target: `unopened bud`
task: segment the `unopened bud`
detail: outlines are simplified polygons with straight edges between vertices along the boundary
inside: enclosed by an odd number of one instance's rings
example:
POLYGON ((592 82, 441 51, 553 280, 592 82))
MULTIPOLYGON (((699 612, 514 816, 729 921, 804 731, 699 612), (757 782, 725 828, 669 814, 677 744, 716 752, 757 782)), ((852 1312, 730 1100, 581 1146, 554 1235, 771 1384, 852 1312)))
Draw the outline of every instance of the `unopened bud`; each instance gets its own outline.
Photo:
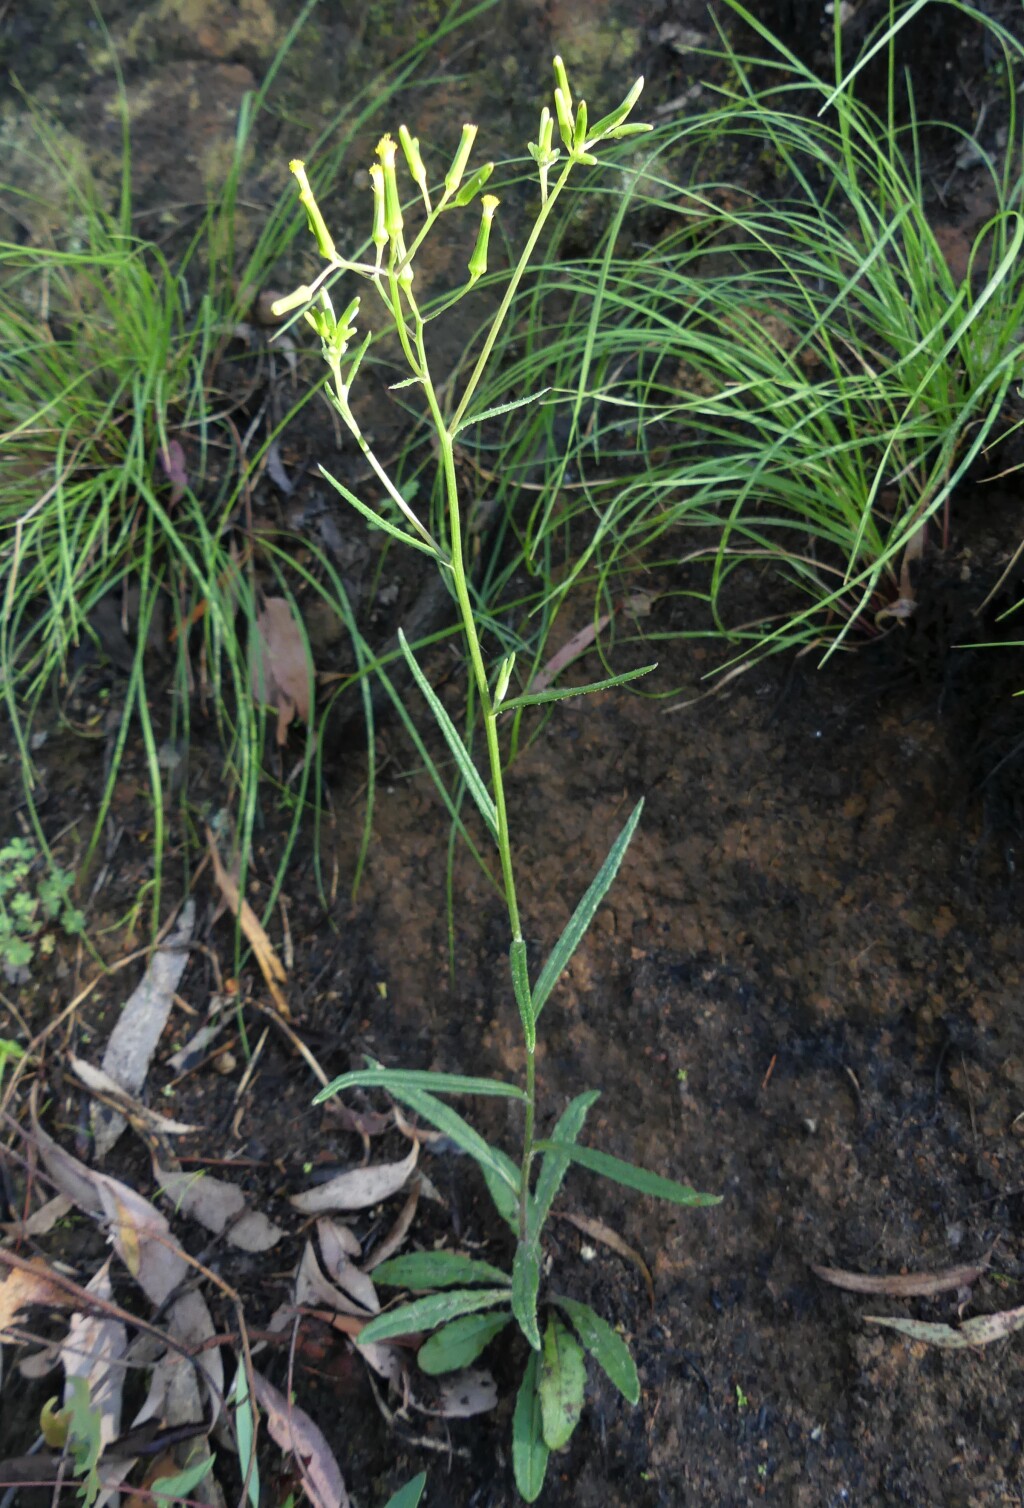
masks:
POLYGON ((560 88, 556 88, 554 95, 555 106, 561 137, 567 149, 571 151, 573 147, 574 133, 574 125, 569 107, 564 94, 560 88))
POLYGON ((394 238, 401 234, 404 224, 400 203, 397 180, 396 163, 396 145, 390 135, 386 134, 378 143, 376 150, 382 168, 385 196, 384 224, 388 238, 394 238))
POLYGON ((430 201, 425 167, 420 153, 418 138, 413 137, 403 123, 399 128, 399 140, 408 165, 411 177, 420 190, 426 209, 430 211, 430 201))
POLYGON ((374 211, 372 237, 372 242, 379 253, 389 238, 385 225, 385 193, 383 169, 378 162, 370 166, 369 171, 374 197, 374 211))
POLYGON ((273 301, 270 306, 270 311, 274 318, 280 318, 304 304, 308 303, 313 297, 313 290, 307 285, 302 285, 289 295, 283 296, 273 301))
POLYGON ((328 261, 336 261, 336 255, 334 243, 328 231, 307 178, 304 161, 294 159, 289 164, 290 170, 295 177, 299 187, 299 199, 306 212, 309 229, 316 240, 321 255, 328 261))
POLYGON ((491 176, 494 166, 494 162, 488 162, 481 166, 461 187, 453 200, 453 204, 458 207, 463 207, 469 204, 481 190, 491 176))
POLYGON ((478 129, 474 124, 463 124, 461 139, 445 181, 446 192, 450 195, 455 193, 461 183, 478 129))
POLYGON ((484 195, 481 200, 481 220, 476 243, 468 265, 471 282, 474 282, 486 272, 489 237, 495 211, 500 201, 495 195, 484 195))

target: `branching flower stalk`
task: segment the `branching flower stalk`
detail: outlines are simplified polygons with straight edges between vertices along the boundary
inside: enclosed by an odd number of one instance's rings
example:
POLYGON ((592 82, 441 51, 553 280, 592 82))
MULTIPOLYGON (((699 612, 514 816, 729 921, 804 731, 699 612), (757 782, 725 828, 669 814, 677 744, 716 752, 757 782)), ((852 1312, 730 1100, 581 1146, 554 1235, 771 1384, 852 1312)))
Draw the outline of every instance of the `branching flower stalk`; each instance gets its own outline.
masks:
POLYGON ((583 1350, 589 1351, 631 1402, 640 1395, 635 1369, 621 1338, 585 1306, 556 1297, 576 1335, 552 1311, 542 1344, 537 1312, 541 1273, 540 1234, 572 1160, 637 1189, 684 1205, 718 1202, 690 1188, 576 1144, 595 1093, 578 1096, 563 1113, 550 1140, 536 1139, 536 1020, 619 868, 643 807, 640 801, 532 986, 518 903, 498 723, 502 712, 621 684, 654 668, 650 666, 581 688, 510 695, 515 655, 503 657, 493 678, 489 675, 469 584, 454 444, 462 429, 541 398, 546 389, 497 408, 474 412, 472 403, 546 223, 574 170, 597 163, 600 144, 652 129, 628 120, 644 85, 640 78, 619 107, 589 128, 585 101, 574 105, 564 64, 555 58, 554 114, 543 108, 536 140, 528 145, 539 174, 540 205, 460 398, 449 416, 444 412, 427 356, 427 325, 466 294, 486 271, 489 240, 499 199, 485 191, 494 163, 468 171, 477 128, 467 123, 435 203, 417 139, 404 127, 380 140, 369 174, 373 193, 372 264, 339 255, 299 160, 291 164, 311 232, 326 265, 316 280, 274 305, 280 315, 299 308, 318 335, 330 374, 327 395, 395 508, 392 513, 372 509, 326 472, 324 477, 375 527, 430 556, 451 579, 485 734, 489 785, 400 632, 402 650, 497 848, 510 935, 510 973, 525 1045, 525 1088, 491 1079, 372 1067, 342 1075, 317 1098, 370 1083, 387 1090, 449 1136, 479 1163, 499 1211, 518 1237, 512 1275, 460 1259, 452 1275, 406 1271, 403 1258, 379 1268, 376 1276, 412 1287, 448 1290, 381 1316, 363 1333, 367 1340, 385 1338, 394 1324, 421 1329, 442 1325, 427 1345, 439 1344, 438 1372, 466 1362, 465 1326, 481 1326, 476 1355, 513 1316, 532 1349, 514 1423, 514 1466, 520 1492, 531 1502, 541 1488, 549 1448, 560 1448, 576 1423, 578 1409, 564 1437, 564 1393, 583 1377, 583 1350), (349 357, 360 301, 358 296, 337 316, 327 287, 342 273, 368 281, 386 309, 411 375, 397 386, 420 386, 436 436, 447 514, 447 548, 437 541, 376 457, 351 407, 350 392, 371 339, 368 333, 349 357), (438 219, 479 199, 480 219, 465 285, 427 315, 414 292, 416 254, 438 219), (524 1104, 523 1142, 518 1164, 490 1145, 437 1095, 456 1093, 509 1096, 524 1104), (398 174, 399 149, 423 204, 423 222, 408 245, 398 174), (545 1387, 557 1386, 562 1401, 543 1425, 545 1387), (484 1291, 451 1285, 494 1281, 496 1272, 503 1285, 484 1291), (504 1307, 511 1311, 504 1320, 477 1311, 504 1307), (533 1169, 538 1155, 544 1159, 534 1188, 533 1169), (553 146, 556 121, 562 146, 553 146))

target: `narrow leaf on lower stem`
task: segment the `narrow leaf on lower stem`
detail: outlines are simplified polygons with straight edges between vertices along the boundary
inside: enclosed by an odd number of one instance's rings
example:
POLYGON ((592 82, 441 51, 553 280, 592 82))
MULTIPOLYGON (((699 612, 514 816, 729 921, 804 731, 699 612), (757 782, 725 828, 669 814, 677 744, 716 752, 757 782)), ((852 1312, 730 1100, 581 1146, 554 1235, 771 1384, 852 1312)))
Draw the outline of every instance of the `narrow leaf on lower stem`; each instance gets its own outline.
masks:
POLYGON ((537 1320, 537 1298, 540 1280, 540 1251, 533 1241, 529 1239, 518 1243, 514 1259, 511 1296, 512 1309, 518 1324, 529 1344, 536 1351, 540 1351, 541 1343, 537 1320))
POLYGON ((378 1316, 361 1330, 358 1340, 367 1343, 383 1341, 398 1335, 410 1334, 423 1330, 431 1330, 461 1315, 509 1304, 509 1292, 507 1288, 455 1290, 427 1296, 378 1316))
POLYGON ((586 1373, 583 1350, 569 1328, 555 1315, 551 1315, 546 1326, 538 1382, 544 1441, 551 1450, 558 1450, 565 1446, 576 1428, 583 1408, 586 1373))
POLYGON ((625 1341, 606 1321, 587 1305, 567 1298, 557 1297, 554 1301, 567 1315, 581 1343, 624 1397, 633 1405, 638 1403, 640 1391, 636 1367, 625 1341))
POLYGON ((525 1502, 532 1503, 538 1497, 543 1486, 549 1457, 549 1450, 543 1438, 540 1400, 537 1390, 538 1354, 531 1352, 518 1393, 513 1420, 513 1467, 517 1487, 525 1502))
POLYGON ((463 1315, 435 1332, 420 1349, 417 1355, 417 1362, 420 1369, 429 1375, 440 1375, 468 1367, 481 1354, 500 1331, 510 1323, 509 1314, 497 1313, 463 1315))

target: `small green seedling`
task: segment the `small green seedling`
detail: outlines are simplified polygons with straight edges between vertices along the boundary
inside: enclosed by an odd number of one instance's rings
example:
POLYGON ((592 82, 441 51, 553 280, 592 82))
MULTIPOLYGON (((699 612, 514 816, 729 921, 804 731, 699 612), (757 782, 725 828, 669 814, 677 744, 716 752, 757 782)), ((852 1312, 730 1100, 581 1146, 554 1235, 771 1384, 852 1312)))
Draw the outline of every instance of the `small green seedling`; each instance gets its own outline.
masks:
POLYGON ((36 880, 31 874, 40 856, 36 847, 25 839, 13 838, 0 851, 0 964, 12 968, 21 968, 30 964, 38 952, 46 953, 53 950, 53 935, 46 929, 52 924, 59 925, 68 935, 76 935, 84 929, 84 915, 71 901, 70 893, 74 880, 73 873, 54 867, 36 880))
POLYGON ((451 1372, 471 1364, 499 1333, 514 1322, 530 1347, 513 1416, 513 1466, 519 1492, 532 1503, 542 1488, 550 1452, 567 1445, 584 1406, 586 1356, 590 1356, 631 1404, 639 1400, 637 1369, 622 1337, 592 1309, 542 1284, 542 1236, 553 1202, 572 1163, 652 1197, 685 1206, 715 1205, 719 1199, 578 1143, 596 1090, 573 1098, 546 1139, 537 1133, 536 1034, 541 1013, 612 883, 640 820, 643 802, 637 803, 539 974, 532 978, 520 917, 499 731, 503 714, 631 681, 655 668, 650 665, 585 687, 532 692, 514 687, 515 655, 487 666, 484 620, 477 620, 464 550, 467 508, 461 498, 454 449, 457 435, 509 409, 540 401, 544 392, 534 392, 496 409, 474 408, 475 396, 541 232, 572 173, 582 165, 595 165, 604 143, 651 129, 628 120, 643 88, 639 79, 619 107, 590 126, 585 102, 573 100, 564 64, 555 58, 554 112, 543 108, 536 140, 528 144, 540 181, 535 218, 461 394, 434 379, 426 340, 429 321, 464 296, 486 271, 490 235, 499 199, 484 192, 494 164, 468 168, 477 128, 467 124, 442 184, 432 190, 418 142, 405 127, 379 141, 370 174, 373 195, 372 260, 352 261, 338 253, 300 162, 291 163, 311 231, 326 265, 314 282, 277 303, 278 314, 301 308, 319 338, 330 377, 325 391, 384 492, 385 502, 373 508, 324 471, 325 479, 376 529, 433 559, 454 596, 467 651, 473 696, 482 713, 487 767, 482 771, 403 637, 401 649, 454 759, 459 777, 496 849, 509 929, 509 989, 521 1019, 525 1059, 524 1085, 470 1076, 369 1067, 344 1074, 322 1091, 317 1102, 350 1088, 381 1088, 433 1125, 478 1163, 497 1209, 517 1239, 511 1272, 454 1253, 424 1252, 394 1258, 375 1269, 375 1280, 425 1295, 374 1319, 361 1333, 367 1343, 417 1331, 433 1332, 419 1352, 420 1367, 433 1374, 451 1372), (349 399, 372 336, 366 334, 353 350, 360 299, 354 295, 337 315, 327 287, 344 274, 361 279, 384 307, 385 326, 396 334, 410 375, 401 385, 421 394, 435 438, 446 506, 446 518, 428 528, 374 452, 349 399), (416 255, 439 220, 456 216, 478 199, 480 212, 466 282, 437 309, 425 313, 416 290, 416 255), (455 1094, 505 1097, 521 1105, 523 1132, 517 1161, 484 1139, 446 1100, 455 1094), (423 205, 415 231, 398 182, 400 156, 423 205))

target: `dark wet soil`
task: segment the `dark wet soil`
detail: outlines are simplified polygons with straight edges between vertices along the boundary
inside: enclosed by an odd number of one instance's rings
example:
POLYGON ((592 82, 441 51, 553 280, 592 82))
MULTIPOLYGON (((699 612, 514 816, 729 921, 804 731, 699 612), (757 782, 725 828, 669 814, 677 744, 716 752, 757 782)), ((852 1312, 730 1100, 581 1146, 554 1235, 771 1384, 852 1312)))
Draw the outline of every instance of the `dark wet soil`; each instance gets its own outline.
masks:
MULTIPOLYGON (((678 1212, 579 1173, 567 1186, 559 1212, 598 1218, 644 1257, 653 1277, 653 1306, 638 1268, 562 1218, 551 1222, 549 1282, 612 1316, 635 1348, 644 1396, 632 1411, 596 1376, 580 1430, 552 1467, 542 1503, 569 1507, 780 1504, 985 1508, 1024 1503, 1021 1337, 969 1351, 942 1351, 870 1324, 868 1314, 954 1322, 1024 1302, 1024 1042, 1020 784, 1024 721, 1013 695, 1023 684, 1007 594, 980 620, 975 613, 1017 543, 1021 496, 1013 478, 958 499, 950 548, 921 585, 922 615, 912 627, 828 663, 769 661, 687 708, 621 692, 561 705, 532 735, 511 771, 510 799, 530 951, 543 958, 635 801, 645 798, 644 819, 609 898, 545 1015, 541 1070, 546 1122, 583 1088, 603 1090, 587 1129, 592 1144, 724 1197, 717 1209, 678 1212), (811 1263, 869 1273, 928 1272, 988 1260, 989 1271, 970 1291, 912 1300, 840 1292, 812 1273, 811 1263), (963 648, 999 633, 1006 649, 963 648)), ((502 909, 493 888, 461 847, 454 858, 452 935, 446 922, 448 845, 445 814, 399 728, 385 723, 379 734, 374 838, 357 900, 345 898, 357 861, 366 788, 365 754, 353 747, 335 770, 319 849, 306 829, 285 883, 293 1027, 331 1075, 371 1054, 401 1066, 509 1074, 521 1069, 517 1016, 507 988, 502 909)), ((251 1201, 292 1233, 269 1261, 216 1252, 217 1269, 241 1292, 254 1329, 285 1299, 300 1226, 286 1204, 312 1164, 354 1166, 363 1144, 310 1105, 317 1083, 284 1038, 272 1033, 240 1098, 244 1051, 225 1075, 208 1065, 165 1094, 173 1073, 160 1063, 149 1082, 154 1105, 205 1130, 178 1148, 183 1160, 231 1159, 251 1201)), ((336 1451, 354 1504, 374 1508, 418 1469, 429 1470, 427 1504, 471 1508, 513 1503, 508 1437, 519 1354, 493 1358, 502 1396, 497 1413, 468 1421, 385 1420, 341 1337, 300 1351, 293 1387, 336 1451)), ((96 949, 110 963, 133 946, 119 922, 150 872, 143 756, 130 751, 113 810, 118 839, 87 906, 96 949)), ((80 1143, 84 1098, 62 1066, 67 1049, 98 1059, 116 1009, 139 976, 130 969, 99 989, 51 1042, 39 1070, 49 1131, 70 1148, 80 1143)), ((477 1176, 467 1161, 442 1153, 424 1161, 443 1203, 426 1205, 411 1239, 507 1258, 477 1176)), ((40 755, 48 833, 64 832, 93 802, 105 745, 71 737, 55 717, 40 755)), ((62 947, 0 1011, 4 1035, 19 1036, 15 1010, 38 1032, 96 967, 62 947)), ((182 984, 183 1004, 199 1011, 233 966, 233 940, 207 875, 196 882, 201 942, 182 984)), ((613 11, 670 96, 679 66, 653 39, 685 9, 635 5, 613 11)), ((0 1400, 4 1452, 28 1449, 51 1379, 26 1392, 8 1367, 0 1400)), ((716 657, 690 640, 659 641, 662 685, 698 688, 716 657)), ((221 30, 189 33, 197 66, 259 70, 264 53, 215 41, 221 30)), ((286 815, 268 795, 249 897, 259 910, 286 815)), ((86 1281, 100 1261, 92 1231, 40 1245, 86 1281)), ((644 581, 654 606, 637 633, 681 627, 669 580, 644 581)), ((217 749, 198 732, 193 776, 207 801, 218 799, 217 749)), ((146 1159, 119 1147, 107 1171, 152 1192, 146 1159)), ((537 9, 538 45, 580 19, 571 5, 537 9)), ((21 803, 13 749, 4 748, 0 773, 13 831, 21 803)), ((485 1106, 478 1124, 514 1147, 515 1127, 485 1106)), ((451 647, 427 661, 435 685, 458 675, 451 647)), ((370 1212, 354 1224, 372 1245, 392 1215, 370 1212)), ((405 1150, 387 1137, 373 1145, 375 1161, 405 1150)), ((15 1160, 4 1174, 9 1196, 24 1192, 15 1160)), ((564 638, 589 614, 584 600, 565 619, 564 638)), ((185 870, 180 846, 172 851, 169 886, 185 870)), ((250 964, 241 975, 241 994, 261 989, 250 964)), ((251 1041, 265 1018, 245 1013, 251 1041)), ((175 1016, 175 1045, 191 1028, 175 1016)))

